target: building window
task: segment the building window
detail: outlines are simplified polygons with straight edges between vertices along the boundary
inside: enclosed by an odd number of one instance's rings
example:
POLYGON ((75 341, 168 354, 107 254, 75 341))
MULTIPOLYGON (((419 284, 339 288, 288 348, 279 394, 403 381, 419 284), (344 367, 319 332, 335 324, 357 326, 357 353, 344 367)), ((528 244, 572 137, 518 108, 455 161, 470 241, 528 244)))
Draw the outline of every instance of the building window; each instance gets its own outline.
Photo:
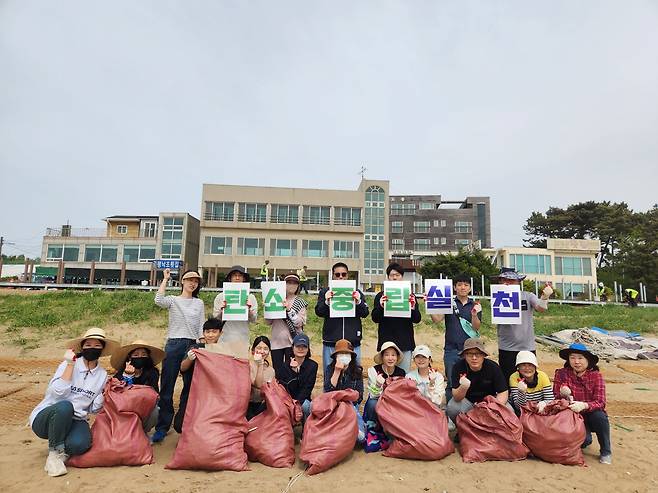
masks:
POLYGON ((272 223, 297 224, 299 221, 298 215, 299 213, 299 205, 276 204, 272 204, 271 209, 271 215, 270 220, 272 223))
POLYGON ((419 251, 429 251, 430 249, 430 239, 414 239, 414 250, 419 251))
POLYGON ((153 221, 146 221, 142 222, 140 230, 140 236, 146 238, 155 238, 157 233, 157 222, 153 221))
POLYGON ((552 271, 551 266, 550 256, 546 255, 513 254, 510 254, 510 267, 514 268, 521 273, 530 274, 546 274, 551 275, 552 271))
POLYGON ((89 262, 93 261, 98 262, 117 262, 117 253, 118 249, 116 245, 85 245, 85 262, 89 262))
POLYGON ((206 220, 229 221, 233 221, 234 217, 234 202, 206 202, 205 212, 204 219, 206 220))
POLYGON ((264 250, 265 238, 238 238, 238 255, 249 256, 264 256, 264 250))
POLYGON ((124 235, 128 233, 128 226, 126 225, 117 225, 116 230, 118 234, 120 234, 124 235))
POLYGON ((79 245, 60 245, 48 245, 47 250, 47 261, 58 261, 60 260, 77 262, 79 259, 79 245))
POLYGON ((181 259, 183 241, 184 219, 183 217, 170 217, 163 217, 163 227, 161 251, 161 259, 181 259))
POLYGON ((446 220, 442 219, 441 221, 440 219, 440 224, 442 228, 447 226, 447 224, 446 220))
POLYGON ((439 220, 433 220, 433 227, 438 228, 439 226, 439 220))
POLYGON ((404 250, 404 239, 392 239, 391 241, 391 245, 394 250, 404 250))
POLYGON ((63 259, 63 247, 62 243, 57 245, 48 245, 47 250, 47 256, 46 261, 57 261, 63 259))
POLYGON ((270 239, 270 255, 274 256, 289 257, 293 257, 297 256, 297 240, 283 239, 270 239))
POLYGON ((433 240, 433 244, 435 245, 439 245, 439 239, 438 237, 434 237, 433 240))
POLYGON ((456 221, 455 224, 455 233, 470 233, 472 230, 472 222, 460 221, 456 221))
POLYGON ((303 206, 303 224, 309 224, 330 225, 330 207, 326 206, 303 206))
POLYGON ((334 224, 336 225, 357 226, 361 225, 361 208, 339 207, 335 207, 334 224))
POLYGON ((350 258, 359 259, 359 241, 343 241, 335 240, 334 243, 334 253, 333 251, 334 258, 350 258))
POLYGON ((458 246, 462 247, 463 246, 468 246, 471 242, 470 240, 466 239, 455 239, 455 245, 458 246))
POLYGON ((391 232, 394 233, 403 233, 403 222, 401 221, 392 221, 391 224, 391 232))
POLYGON ((422 210, 433 210, 435 207, 434 203, 428 202, 421 202, 419 205, 419 209, 422 210))
POLYGON ((215 237, 209 236, 204 238, 204 254, 209 255, 232 255, 232 237, 215 237))
POLYGON ((150 245, 125 245, 123 251, 123 260, 126 262, 133 262, 131 263, 139 262, 144 263, 149 262, 155 259, 155 247, 150 245))
POLYGON ((555 257, 555 274, 557 275, 592 276, 591 261, 589 257, 555 257))
POLYGON ((391 215, 414 215, 416 211, 416 204, 412 203, 391 203, 391 215))
POLYGON ((583 295, 587 292, 588 288, 588 284, 576 283, 566 283, 556 283, 556 288, 562 292, 564 299, 574 297, 578 297, 583 295))
POLYGON ((385 216, 385 192, 381 187, 375 186, 370 186, 366 191, 365 227, 364 230, 364 273, 371 275, 380 275, 384 274, 385 253, 385 222, 387 219, 385 216))
POLYGON ((442 245, 446 245, 447 243, 447 238, 445 237, 441 237, 441 239, 440 244, 442 245))
POLYGON ((381 187, 377 186, 372 186, 367 189, 365 197, 366 202, 370 202, 373 206, 384 207, 383 202, 384 204, 385 198, 385 191, 381 187))
POLYGON ((430 230, 430 221, 414 221, 414 233, 428 233, 430 230))
POLYGON ((252 203, 240 203, 239 206, 238 221, 245 222, 266 222, 266 218, 267 210, 266 204, 252 203))
POLYGON ((303 251, 302 253, 303 257, 316 258, 324 257, 328 257, 328 240, 303 240, 303 251))

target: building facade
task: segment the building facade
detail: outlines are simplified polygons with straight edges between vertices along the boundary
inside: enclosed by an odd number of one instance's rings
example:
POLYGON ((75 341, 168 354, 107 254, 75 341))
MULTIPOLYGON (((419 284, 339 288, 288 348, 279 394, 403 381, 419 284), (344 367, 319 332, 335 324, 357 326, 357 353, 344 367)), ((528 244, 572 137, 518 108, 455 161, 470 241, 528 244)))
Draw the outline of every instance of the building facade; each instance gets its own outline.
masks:
POLYGON ((265 259, 270 259, 270 278, 306 266, 307 276, 312 279, 319 274, 325 279, 333 264, 339 261, 345 262, 362 285, 380 284, 383 280, 388 258, 388 181, 363 180, 356 191, 273 187, 241 186, 217 184, 203 184, 201 209, 199 267, 207 285, 213 287, 220 286, 229 267, 237 264, 245 266, 252 277, 257 276, 265 259))

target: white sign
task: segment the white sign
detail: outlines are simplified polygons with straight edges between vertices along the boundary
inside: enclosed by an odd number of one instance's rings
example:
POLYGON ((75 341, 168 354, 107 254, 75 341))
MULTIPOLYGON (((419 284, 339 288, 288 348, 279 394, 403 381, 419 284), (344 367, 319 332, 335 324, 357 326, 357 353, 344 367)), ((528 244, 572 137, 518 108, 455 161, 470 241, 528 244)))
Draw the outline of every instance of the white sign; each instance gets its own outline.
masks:
POLYGON ((286 296, 286 281, 262 281, 261 286, 264 309, 264 319, 282 319, 286 318, 286 309, 284 303, 286 296))
POLYGON ((249 309, 247 305, 250 287, 249 283, 243 283, 223 282, 223 288, 224 300, 227 302, 222 314, 222 320, 227 321, 248 321, 249 309))
POLYGON ((355 290, 356 292, 356 280, 331 280, 329 288, 333 293, 333 296, 330 301, 330 318, 355 317, 355 301, 352 295, 355 290))
POLYGON ((453 284, 451 279, 426 279, 424 282, 425 286, 426 302, 426 314, 453 314, 453 284))
POLYGON ((388 317, 405 318, 411 318, 411 305, 409 299, 411 292, 411 285, 409 281, 384 281, 384 295, 388 298, 384 304, 384 316, 388 317))
POLYGON ((509 324, 516 325, 521 324, 522 320, 521 299, 521 289, 520 285, 513 285, 491 284, 491 302, 492 324, 509 324))

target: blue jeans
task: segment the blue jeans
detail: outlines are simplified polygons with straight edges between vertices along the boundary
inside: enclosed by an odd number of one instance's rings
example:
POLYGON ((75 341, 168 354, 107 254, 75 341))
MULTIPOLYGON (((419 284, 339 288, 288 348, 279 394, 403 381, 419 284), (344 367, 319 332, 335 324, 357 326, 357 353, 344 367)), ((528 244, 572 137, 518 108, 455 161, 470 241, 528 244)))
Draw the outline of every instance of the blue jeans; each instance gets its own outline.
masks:
POLYGON ((34 419, 32 426, 34 433, 40 438, 49 440, 49 450, 63 450, 70 456, 84 454, 91 446, 91 434, 89 426, 86 420, 80 420, 74 419, 74 410, 72 402, 66 401, 60 401, 41 410, 34 419))
POLYGON ((302 423, 305 423, 307 419, 311 412, 311 401, 307 399, 302 403, 302 415, 303 413, 302 423))
POLYGON ((410 371, 412 351, 410 350, 408 351, 402 351, 402 355, 403 357, 399 365, 396 366, 398 366, 408 373, 410 371))
POLYGON ((174 416, 173 397, 174 389, 180 369, 181 362, 185 357, 191 345, 195 342, 193 339, 179 338, 167 339, 165 347, 165 359, 163 360, 160 384, 159 413, 156 427, 156 431, 161 431, 165 433, 170 429, 174 416))
POLYGON ((376 406, 379 400, 369 396, 364 406, 363 415, 363 419, 365 422, 372 421, 377 421, 376 406))
POLYGON ((609 420, 606 412, 599 410, 594 410, 596 411, 582 413, 586 427, 586 436, 585 443, 591 443, 592 439, 591 434, 593 430, 596 433, 600 447, 600 455, 611 455, 610 430, 609 420))
MULTIPOLYGON (((334 351, 335 345, 323 344, 323 360, 324 374, 326 374, 329 366, 332 361, 331 355, 334 351)), ((361 350, 360 346, 355 346, 354 351, 356 354, 356 361, 357 365, 360 365, 361 350)))
POLYGON ((361 444, 365 443, 366 437, 366 428, 365 423, 358 409, 359 405, 355 403, 354 408, 357 418, 358 433, 357 438, 357 444, 361 444))
POLYGON ((443 359, 445 372, 446 384, 446 402, 449 402, 452 397, 452 370, 455 364, 461 359, 458 354, 459 350, 455 348, 447 349, 447 347, 444 351, 444 357, 443 359))

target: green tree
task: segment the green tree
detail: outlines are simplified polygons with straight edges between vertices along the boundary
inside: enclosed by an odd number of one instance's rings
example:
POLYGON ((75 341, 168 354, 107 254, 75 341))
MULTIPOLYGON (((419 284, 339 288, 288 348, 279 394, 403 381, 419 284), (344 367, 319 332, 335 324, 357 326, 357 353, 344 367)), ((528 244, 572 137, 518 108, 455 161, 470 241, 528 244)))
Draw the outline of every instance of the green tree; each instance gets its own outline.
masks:
POLYGON ((437 278, 441 275, 445 278, 453 278, 461 273, 473 278, 474 286, 472 286, 473 291, 480 290, 480 279, 483 274, 485 277, 485 288, 488 293, 490 277, 499 272, 498 268, 493 265, 488 257, 478 250, 472 251, 460 250, 456 255, 450 254, 439 254, 434 257, 429 257, 424 260, 420 268, 420 272, 423 277, 428 279, 437 278))

